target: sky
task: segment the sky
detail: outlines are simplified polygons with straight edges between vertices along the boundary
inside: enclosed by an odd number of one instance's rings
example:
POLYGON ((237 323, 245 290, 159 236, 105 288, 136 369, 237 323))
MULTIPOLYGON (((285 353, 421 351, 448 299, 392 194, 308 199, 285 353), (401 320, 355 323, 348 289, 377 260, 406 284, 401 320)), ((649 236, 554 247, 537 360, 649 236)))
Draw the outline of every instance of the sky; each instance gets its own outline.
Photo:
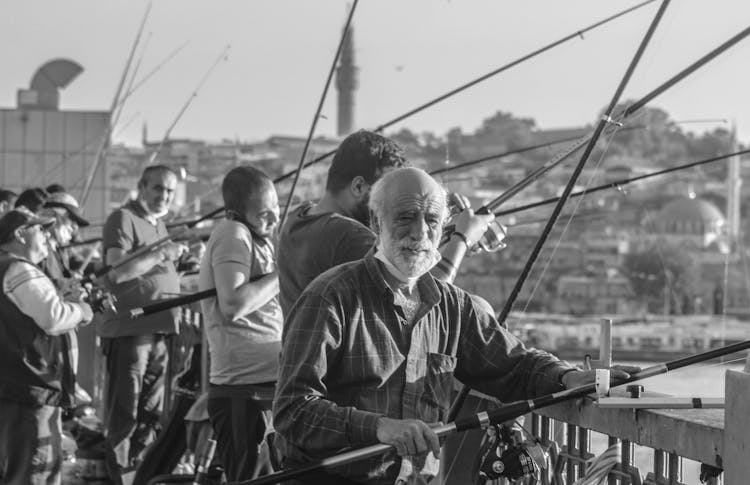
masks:
MULTIPOLYGON (((351 4, 343 0, 154 0, 145 28, 146 47, 137 51, 142 76, 183 43, 189 44, 126 101, 113 141, 140 146, 142 127, 147 123, 149 140, 160 140, 192 94, 196 94, 171 134, 179 138, 261 140, 271 135, 307 136, 351 4), (231 46, 226 60, 219 63, 198 89, 199 83, 227 45, 231 46)), ((371 128, 532 51, 639 2, 621 0, 524 0, 360 0, 354 15, 354 39, 360 76, 355 119, 358 128, 371 128)), ((396 125, 393 129, 408 128, 416 132, 431 131, 439 135, 456 126, 469 133, 499 110, 534 119, 544 129, 591 124, 610 99, 660 3, 653 3, 496 76, 396 125)), ((140 0, 1 0, 0 5, 0 108, 16 107, 16 89, 27 87, 37 68, 53 58, 68 58, 82 65, 85 71, 61 93, 61 109, 108 110, 148 2, 140 0)), ((622 98, 637 99, 750 24, 750 3, 746 0, 673 0, 622 98)), ((649 104, 666 110, 674 120, 734 120, 740 141, 750 142, 750 116, 748 88, 750 84, 750 37, 649 104)), ((335 135, 336 92, 330 88, 315 135, 335 135)), ((719 121, 685 124, 684 128, 696 132, 728 124, 719 121)))

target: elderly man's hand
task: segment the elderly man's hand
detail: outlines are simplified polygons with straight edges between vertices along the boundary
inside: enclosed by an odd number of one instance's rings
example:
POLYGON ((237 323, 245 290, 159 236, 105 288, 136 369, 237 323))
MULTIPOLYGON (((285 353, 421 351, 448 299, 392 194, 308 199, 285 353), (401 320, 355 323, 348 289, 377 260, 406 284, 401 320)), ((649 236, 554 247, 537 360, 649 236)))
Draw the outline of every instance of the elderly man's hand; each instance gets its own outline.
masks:
MULTIPOLYGON (((563 377, 562 382, 565 389, 570 389, 595 383, 596 370, 576 370, 566 373, 563 377)), ((612 386, 618 385, 618 381, 623 381, 629 378, 631 373, 635 373, 640 371, 640 367, 634 366, 615 365, 610 368, 610 381, 612 386)))
POLYGON ((480 239, 487 229, 488 225, 494 218, 494 214, 475 214, 473 210, 469 208, 467 208, 460 213, 456 219, 455 228, 456 231, 463 234, 471 241, 475 243, 480 239))
POLYGON ((377 437, 380 442, 394 446, 400 456, 415 456, 428 451, 432 451, 437 458, 440 451, 440 445, 438 437, 434 431, 423 421, 410 419, 404 420, 392 419, 383 417, 378 420, 377 429, 377 437))

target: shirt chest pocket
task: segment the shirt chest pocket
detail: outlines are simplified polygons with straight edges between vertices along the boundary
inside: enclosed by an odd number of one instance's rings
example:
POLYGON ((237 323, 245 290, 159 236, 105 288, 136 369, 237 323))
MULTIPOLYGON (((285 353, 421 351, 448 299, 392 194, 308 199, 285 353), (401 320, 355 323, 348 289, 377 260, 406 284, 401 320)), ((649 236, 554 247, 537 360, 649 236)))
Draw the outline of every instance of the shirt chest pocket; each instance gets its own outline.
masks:
POLYGON ((456 357, 449 355, 437 353, 428 353, 426 357, 426 365, 424 381, 424 390, 422 399, 431 405, 437 407, 441 416, 444 416, 447 411, 453 389, 454 378, 453 375, 456 365, 456 357))

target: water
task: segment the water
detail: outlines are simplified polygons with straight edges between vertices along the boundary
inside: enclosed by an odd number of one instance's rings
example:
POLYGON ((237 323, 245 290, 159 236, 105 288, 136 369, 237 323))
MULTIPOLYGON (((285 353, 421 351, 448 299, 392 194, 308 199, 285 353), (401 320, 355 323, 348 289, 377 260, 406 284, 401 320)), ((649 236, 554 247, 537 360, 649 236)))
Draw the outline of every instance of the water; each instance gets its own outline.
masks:
MULTIPOLYGON (((733 362, 714 363, 690 366, 640 381, 646 391, 650 391, 682 397, 724 397, 725 373, 727 369, 742 370, 745 358, 733 362)), ((635 463, 644 476, 653 469, 653 449, 635 446, 635 463)), ((682 481, 686 485, 700 485, 699 476, 700 463, 684 459, 682 481)), ((606 448, 607 442, 606 436, 592 433, 592 451, 598 454, 606 448)), ((628 364, 639 365, 644 368, 654 364, 640 362, 628 364)))

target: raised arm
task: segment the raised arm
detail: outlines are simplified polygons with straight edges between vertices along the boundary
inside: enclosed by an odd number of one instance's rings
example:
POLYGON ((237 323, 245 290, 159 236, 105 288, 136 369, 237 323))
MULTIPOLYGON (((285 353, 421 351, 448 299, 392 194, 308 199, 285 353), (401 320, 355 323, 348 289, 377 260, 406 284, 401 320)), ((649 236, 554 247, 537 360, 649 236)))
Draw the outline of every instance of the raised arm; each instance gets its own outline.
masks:
MULTIPOLYGON (((109 265, 115 265, 125 258, 136 249, 132 221, 125 211, 115 211, 108 219, 103 229, 103 243, 105 250, 105 263, 109 265)), ((122 283, 140 277, 148 272, 155 266, 161 264, 169 264, 178 259, 188 249, 184 245, 172 242, 167 242, 159 247, 140 256, 129 262, 110 271, 109 278, 115 283, 122 283)))

